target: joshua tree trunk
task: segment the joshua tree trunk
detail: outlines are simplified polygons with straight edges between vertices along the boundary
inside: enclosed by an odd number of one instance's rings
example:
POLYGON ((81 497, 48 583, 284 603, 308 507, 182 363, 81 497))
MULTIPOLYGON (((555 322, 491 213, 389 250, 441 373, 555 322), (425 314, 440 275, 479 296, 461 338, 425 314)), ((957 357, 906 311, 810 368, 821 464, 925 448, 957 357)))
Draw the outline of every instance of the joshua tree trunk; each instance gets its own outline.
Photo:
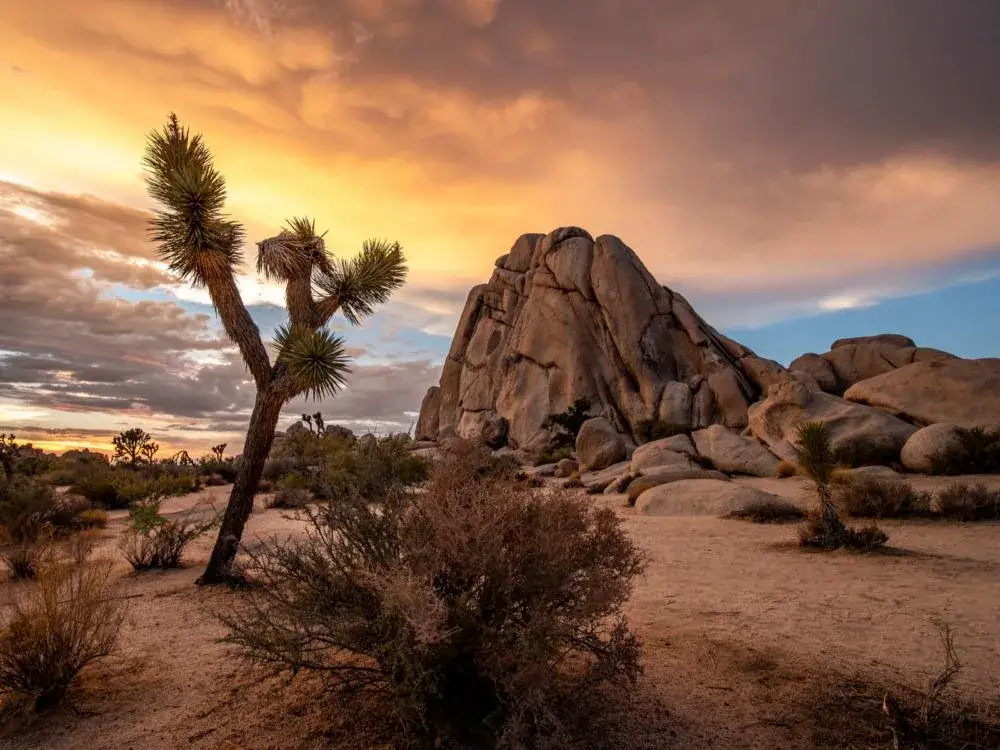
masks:
POLYGON ((245 525, 252 511, 254 499, 273 440, 274 435, 285 397, 273 380, 266 388, 258 392, 247 433, 241 461, 216 543, 206 570, 198 580, 198 584, 211 584, 224 582, 231 579, 232 563, 237 553, 245 525))
POLYGON ((11 462, 7 456, 3 456, 0 460, 5 478, 7 482, 13 482, 13 467, 11 462))

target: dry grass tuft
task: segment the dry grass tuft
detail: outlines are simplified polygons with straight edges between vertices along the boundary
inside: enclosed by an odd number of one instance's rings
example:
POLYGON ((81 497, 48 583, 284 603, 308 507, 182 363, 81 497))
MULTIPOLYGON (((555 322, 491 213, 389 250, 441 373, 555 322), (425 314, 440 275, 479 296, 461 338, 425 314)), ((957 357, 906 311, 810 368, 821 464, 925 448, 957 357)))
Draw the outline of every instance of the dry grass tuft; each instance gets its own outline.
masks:
POLYGON ((930 514, 931 498, 929 494, 915 491, 909 483, 898 480, 888 480, 870 476, 849 476, 832 484, 834 501, 840 510, 849 516, 868 518, 898 518, 925 517, 930 514))
POLYGON ((108 582, 110 562, 85 565, 57 565, 48 567, 39 574, 37 581, 18 592, 0 635, 0 695, 16 702, 30 701, 30 708, 39 711, 58 704, 79 672, 91 662, 109 654, 115 645, 125 614, 125 601, 110 596, 108 582))
POLYGON ((970 485, 956 482, 949 485, 940 491, 934 501, 933 508, 936 514, 943 518, 967 522, 995 520, 1000 520, 1000 491, 989 489, 981 483, 970 485))
POLYGON ((797 465, 792 462, 783 460, 778 463, 776 470, 776 478, 790 478, 798 475, 799 471, 797 465))

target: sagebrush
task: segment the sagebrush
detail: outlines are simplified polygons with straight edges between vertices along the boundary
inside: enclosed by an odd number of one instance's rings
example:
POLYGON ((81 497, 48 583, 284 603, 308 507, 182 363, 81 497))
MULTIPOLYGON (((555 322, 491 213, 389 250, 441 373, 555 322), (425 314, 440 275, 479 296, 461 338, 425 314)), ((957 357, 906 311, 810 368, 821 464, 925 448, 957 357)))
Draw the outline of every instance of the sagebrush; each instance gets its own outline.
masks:
POLYGON ((250 660, 295 672, 303 669, 323 674, 330 689, 342 697, 375 692, 391 699, 396 717, 385 725, 399 727, 409 740, 420 744, 464 747, 574 746, 573 696, 586 696, 606 685, 628 686, 640 673, 640 646, 620 612, 636 575, 643 569, 644 559, 611 510, 593 508, 585 498, 558 491, 538 492, 487 461, 488 452, 474 449, 442 456, 424 492, 392 490, 377 505, 355 495, 305 511, 312 530, 306 539, 270 543, 251 554, 247 571, 252 581, 240 608, 221 617, 230 630, 229 640, 250 660))
POLYGON ((59 703, 80 671, 92 661, 108 655, 114 647, 125 615, 125 601, 113 596, 108 584, 110 563, 93 562, 86 565, 58 565, 48 568, 27 588, 20 589, 13 599, 9 614, 0 630, 0 693, 9 698, 28 701, 35 710, 42 710, 59 703))

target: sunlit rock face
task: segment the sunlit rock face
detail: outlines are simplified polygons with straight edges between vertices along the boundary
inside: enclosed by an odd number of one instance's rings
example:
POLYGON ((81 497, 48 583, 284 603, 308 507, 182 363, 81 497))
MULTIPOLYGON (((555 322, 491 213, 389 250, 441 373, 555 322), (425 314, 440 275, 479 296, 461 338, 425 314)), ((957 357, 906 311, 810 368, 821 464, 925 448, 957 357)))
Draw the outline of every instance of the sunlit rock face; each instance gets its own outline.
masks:
POLYGON ((471 290, 446 359, 439 386, 424 399, 417 436, 425 439, 453 433, 472 439, 497 432, 499 422, 504 422, 507 442, 515 448, 538 449, 551 438, 545 419, 566 410, 576 399, 588 399, 593 413, 605 415, 621 433, 631 437, 640 421, 655 419, 695 429, 718 423, 736 429, 746 427, 748 406, 782 376, 783 368, 721 335, 704 321, 681 295, 658 283, 630 248, 612 234, 594 238, 582 228, 564 227, 545 235, 529 233, 518 238, 508 253, 499 258, 490 281, 471 290))

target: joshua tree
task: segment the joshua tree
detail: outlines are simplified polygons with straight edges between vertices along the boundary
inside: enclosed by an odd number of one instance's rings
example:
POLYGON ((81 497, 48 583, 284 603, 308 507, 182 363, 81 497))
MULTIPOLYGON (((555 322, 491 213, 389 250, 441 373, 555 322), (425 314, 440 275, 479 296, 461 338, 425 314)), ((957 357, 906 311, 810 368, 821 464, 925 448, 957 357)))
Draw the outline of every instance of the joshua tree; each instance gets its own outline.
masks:
POLYGON ((316 413, 312 415, 312 419, 316 426, 316 431, 319 436, 325 434, 325 426, 323 418, 321 412, 317 411, 316 413))
POLYGON ((132 468, 137 466, 141 457, 147 457, 151 462, 153 454, 158 450, 158 445, 152 441, 151 436, 141 428, 133 428, 120 433, 113 438, 114 454, 114 460, 118 463, 123 463, 132 468))
POLYGON ((224 443, 212 447, 211 450, 213 457, 216 461, 222 461, 224 452, 227 445, 228 444, 224 443))
POLYGON ((335 394, 343 385, 350 366, 342 340, 325 327, 338 309, 351 324, 357 324, 403 284, 407 270, 400 243, 367 240, 356 258, 335 260, 328 255, 322 235, 316 234, 314 221, 295 217, 278 235, 258 243, 257 271, 270 281, 284 284, 289 321, 276 332, 276 355, 274 364, 238 291, 235 274, 243 259, 244 227, 223 213, 226 194, 225 178, 214 168, 212 155, 199 134, 192 136, 172 114, 164 129, 149 134, 144 161, 148 193, 161 205, 152 222, 152 235, 162 258, 180 279, 207 289, 228 336, 236 345, 255 382, 257 393, 238 472, 210 561, 199 583, 214 583, 228 580, 283 404, 302 393, 316 398, 335 394))
POLYGON ((152 441, 148 442, 142 447, 141 452, 144 458, 151 464, 154 462, 155 456, 159 449, 159 445, 156 443, 152 441))
POLYGON ((13 460, 17 456, 18 448, 14 434, 6 435, 0 432, 0 462, 6 481, 10 482, 13 478, 13 460))
POLYGON ((302 420, 307 426, 311 434, 314 432, 313 428, 312 419, 311 415, 307 414, 302 414, 302 420))

